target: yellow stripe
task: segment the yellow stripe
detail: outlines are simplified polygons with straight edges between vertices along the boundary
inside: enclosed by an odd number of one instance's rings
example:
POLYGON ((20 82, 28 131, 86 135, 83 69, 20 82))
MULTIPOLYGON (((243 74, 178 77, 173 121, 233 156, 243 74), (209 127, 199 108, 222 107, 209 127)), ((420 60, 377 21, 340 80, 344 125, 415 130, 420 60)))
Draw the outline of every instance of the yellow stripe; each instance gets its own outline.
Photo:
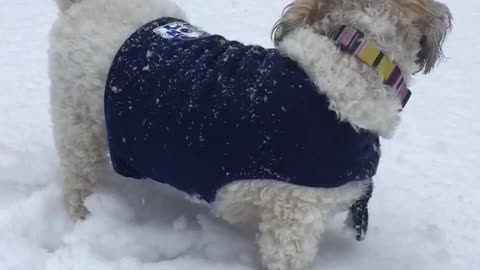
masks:
POLYGON ((378 49, 373 45, 369 42, 367 42, 363 48, 361 50, 358 55, 359 58, 366 63, 371 66, 372 66, 376 59, 380 53, 380 50, 378 49))
POLYGON ((384 77, 384 80, 387 80, 390 76, 394 70, 395 66, 387 57, 383 57, 377 69, 380 74, 384 77))
MULTIPOLYGON (((372 66, 377 58, 382 52, 370 42, 366 42, 363 48, 359 52, 357 56, 360 60, 369 65, 372 66)), ((383 56, 377 68, 377 70, 383 77, 385 81, 389 78, 394 70, 396 65, 385 56, 383 56)))

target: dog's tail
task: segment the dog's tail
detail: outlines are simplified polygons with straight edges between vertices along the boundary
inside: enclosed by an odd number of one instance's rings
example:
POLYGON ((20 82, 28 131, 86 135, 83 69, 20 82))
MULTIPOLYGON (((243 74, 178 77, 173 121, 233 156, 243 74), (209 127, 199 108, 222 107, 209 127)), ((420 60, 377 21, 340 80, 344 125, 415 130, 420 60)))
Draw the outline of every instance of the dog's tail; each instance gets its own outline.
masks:
POLYGON ((83 0, 55 0, 56 3, 61 12, 65 12, 68 9, 73 5, 82 1, 83 0))

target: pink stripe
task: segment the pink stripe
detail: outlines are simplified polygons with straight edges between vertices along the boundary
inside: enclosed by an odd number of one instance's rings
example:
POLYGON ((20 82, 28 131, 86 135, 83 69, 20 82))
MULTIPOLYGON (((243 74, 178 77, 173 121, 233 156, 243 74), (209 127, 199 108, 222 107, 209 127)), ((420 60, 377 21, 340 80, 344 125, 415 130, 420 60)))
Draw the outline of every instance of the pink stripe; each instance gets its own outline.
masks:
POLYGON ((401 82, 403 78, 401 75, 401 73, 396 79, 392 85, 391 86, 397 90, 398 90, 399 86, 399 85, 401 82))
POLYGON ((405 97, 407 86, 405 80, 401 85, 397 93, 397 97, 398 96, 403 99, 404 95, 405 97))
POLYGON ((343 45, 347 46, 351 41, 356 32, 355 29, 354 29, 350 27, 345 27, 345 28, 342 32, 338 39, 339 42, 343 45))
POLYGON ((403 76, 400 75, 398 79, 398 80, 394 86, 394 88, 398 90, 404 82, 404 80, 403 76))
POLYGON ((407 94, 407 90, 408 88, 406 83, 404 83, 402 89, 402 97, 403 97, 407 94))

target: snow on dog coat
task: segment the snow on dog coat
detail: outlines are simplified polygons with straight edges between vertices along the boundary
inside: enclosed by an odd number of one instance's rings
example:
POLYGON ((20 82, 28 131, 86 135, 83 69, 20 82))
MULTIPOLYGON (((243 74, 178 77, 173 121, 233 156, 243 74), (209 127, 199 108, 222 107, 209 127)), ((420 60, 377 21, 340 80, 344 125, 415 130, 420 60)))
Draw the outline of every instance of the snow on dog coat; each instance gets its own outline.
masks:
POLYGON ((115 170, 122 175, 135 178, 150 178, 189 193, 199 195, 208 202, 213 200, 219 188, 234 181, 249 179, 265 179, 282 181, 302 186, 327 188, 340 186, 352 181, 369 179, 375 174, 379 159, 379 140, 377 135, 364 131, 355 131, 349 123, 339 121, 335 113, 329 109, 327 97, 319 92, 301 68, 292 60, 281 55, 277 50, 245 45, 216 35, 210 35, 178 19, 162 18, 147 24, 134 33, 123 45, 113 61, 106 84, 105 103, 106 122, 111 159, 115 170))

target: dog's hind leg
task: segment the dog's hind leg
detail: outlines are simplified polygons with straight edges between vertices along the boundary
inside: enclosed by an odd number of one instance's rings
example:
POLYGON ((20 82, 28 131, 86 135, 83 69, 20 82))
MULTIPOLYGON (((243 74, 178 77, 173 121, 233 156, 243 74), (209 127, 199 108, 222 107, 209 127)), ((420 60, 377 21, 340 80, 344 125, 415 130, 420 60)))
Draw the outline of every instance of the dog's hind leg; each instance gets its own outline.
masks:
POLYGON ((56 123, 55 129, 56 145, 60 160, 60 172, 62 180, 62 189, 63 189, 68 211, 72 217, 84 219, 88 212, 83 203, 85 198, 92 193, 95 185, 99 178, 104 177, 103 173, 106 166, 107 166, 104 133, 99 126, 99 124, 88 120, 79 115, 70 115, 71 119, 66 119, 61 123, 56 123))
POLYGON ((55 143, 59 157, 61 182, 68 211, 74 219, 84 219, 88 212, 84 205, 84 199, 91 194, 97 181, 102 178, 108 163, 106 154, 107 148, 105 133, 103 110, 103 92, 100 85, 89 85, 76 83, 72 80, 67 80, 69 84, 60 79, 53 79, 51 86, 51 112, 55 143))

